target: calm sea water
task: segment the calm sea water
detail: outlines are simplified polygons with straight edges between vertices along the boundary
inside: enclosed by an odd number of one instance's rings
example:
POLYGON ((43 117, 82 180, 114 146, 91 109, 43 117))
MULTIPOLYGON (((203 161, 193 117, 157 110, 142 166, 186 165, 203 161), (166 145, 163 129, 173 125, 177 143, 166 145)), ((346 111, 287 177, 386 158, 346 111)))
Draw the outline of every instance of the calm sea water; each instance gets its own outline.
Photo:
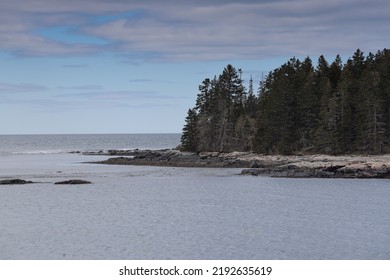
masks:
POLYGON ((239 176, 241 169, 180 168, 136 166, 116 166, 85 163, 107 158, 103 156, 88 156, 67 153, 71 151, 90 151, 114 149, 153 148, 172 148, 179 143, 180 134, 149 135, 74 135, 0 136, 0 178, 20 178, 37 182, 29 185, 0 185, 0 259, 390 259, 390 184, 388 180, 308 179, 293 179, 239 176), (54 185, 55 182, 68 179, 83 179, 91 181, 91 185, 54 185))
POLYGON ((114 149, 150 149, 173 148, 179 145, 180 141, 180 134, 85 134, 81 135, 0 135, 0 155, 19 154, 61 153, 65 153, 73 151, 94 151, 114 149))

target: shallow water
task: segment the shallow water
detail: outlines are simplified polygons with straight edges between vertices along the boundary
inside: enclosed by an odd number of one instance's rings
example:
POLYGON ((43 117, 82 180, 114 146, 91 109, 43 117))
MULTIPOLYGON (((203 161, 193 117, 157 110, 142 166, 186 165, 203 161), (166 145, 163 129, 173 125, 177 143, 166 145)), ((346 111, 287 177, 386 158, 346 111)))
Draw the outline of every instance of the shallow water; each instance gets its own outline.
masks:
POLYGON ((99 156, 84 156, 77 154, 38 153, 34 154, 12 154, 0 157, 0 178, 20 178, 40 183, 25 185, 0 185, 0 259, 390 259, 390 186, 388 180, 308 179, 292 179, 238 176, 240 169, 177 168, 165 167, 119 166, 88 164, 82 162, 106 158, 99 156), (58 181, 77 178, 93 181, 91 185, 53 185, 58 181))

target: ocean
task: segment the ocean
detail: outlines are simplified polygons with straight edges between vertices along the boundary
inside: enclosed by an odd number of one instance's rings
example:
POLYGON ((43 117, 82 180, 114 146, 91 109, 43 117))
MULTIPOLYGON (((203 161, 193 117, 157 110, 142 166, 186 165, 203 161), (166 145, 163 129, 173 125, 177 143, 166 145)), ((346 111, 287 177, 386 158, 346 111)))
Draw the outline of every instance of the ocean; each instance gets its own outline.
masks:
POLYGON ((390 259, 390 185, 388 180, 342 179, 297 179, 239 176, 241 169, 189 168, 99 165, 90 162, 104 159, 108 156, 88 156, 72 152, 97 151, 115 149, 159 149, 176 147, 180 140, 180 134, 125 134, 121 135, 8 135, 0 136, 0 179, 19 178, 36 182, 28 185, 0 185, 0 259, 222 259, 390 259), (54 185, 55 182, 69 179, 82 179, 92 181, 90 185, 54 185))
POLYGON ((83 152, 116 149, 158 149, 173 148, 178 146, 180 142, 180 138, 181 134, 80 134, 66 134, 64 135, 0 135, 0 155, 19 154, 47 154, 52 153, 57 154, 78 151, 83 152))

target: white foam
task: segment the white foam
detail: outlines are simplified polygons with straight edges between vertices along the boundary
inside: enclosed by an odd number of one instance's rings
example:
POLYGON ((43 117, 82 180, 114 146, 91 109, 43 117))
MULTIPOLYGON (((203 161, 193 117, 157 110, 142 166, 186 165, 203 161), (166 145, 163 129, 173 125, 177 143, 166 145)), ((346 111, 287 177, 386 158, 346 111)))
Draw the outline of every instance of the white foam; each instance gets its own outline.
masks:
POLYGON ((71 151, 66 151, 58 149, 54 149, 56 150, 38 150, 20 151, 16 151, 11 153, 17 155, 19 154, 30 155, 48 154, 61 154, 68 153, 71 151))

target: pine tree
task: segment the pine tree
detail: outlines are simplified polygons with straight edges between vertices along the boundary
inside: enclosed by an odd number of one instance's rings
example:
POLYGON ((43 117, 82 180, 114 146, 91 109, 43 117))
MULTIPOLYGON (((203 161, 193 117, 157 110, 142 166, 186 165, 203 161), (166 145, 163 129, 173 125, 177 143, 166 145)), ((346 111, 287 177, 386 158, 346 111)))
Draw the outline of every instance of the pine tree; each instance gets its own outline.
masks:
POLYGON ((342 64, 341 58, 338 54, 330 66, 324 56, 320 56, 315 70, 308 56, 302 61, 294 57, 278 68, 270 72, 260 83, 258 97, 254 95, 252 76, 249 81, 249 88, 247 92, 241 79, 242 69, 236 70, 231 64, 224 68, 222 74, 212 80, 206 78, 200 86, 195 108, 189 111, 183 131, 182 144, 184 150, 225 152, 230 151, 251 151, 270 154, 321 153, 337 154, 346 153, 366 153, 373 154, 390 152, 390 51, 386 49, 366 56, 358 49, 345 65, 342 64))
POLYGON ((198 115, 195 109, 189 109, 185 121, 186 122, 183 128, 181 139, 181 150, 186 151, 195 151, 197 150, 198 142, 198 131, 197 127, 198 115))
POLYGON ((245 104, 245 114, 250 118, 255 118, 256 114, 257 107, 257 103, 258 101, 254 93, 253 83, 253 79, 252 76, 250 76, 248 92, 245 104))
POLYGON ((316 76, 315 81, 315 91, 320 95, 319 105, 318 122, 315 133, 315 146, 313 150, 324 153, 336 153, 337 148, 336 145, 335 132, 337 127, 338 111, 337 112, 338 101, 336 97, 335 91, 337 87, 339 72, 341 73, 341 62, 339 55, 330 66, 323 56, 320 56, 315 73, 316 76), (332 78, 334 83, 332 85, 332 78))
POLYGON ((219 121, 217 131, 218 129, 218 151, 223 152, 232 150, 236 141, 234 131, 235 123, 242 111, 243 105, 243 89, 242 82, 238 74, 238 71, 230 64, 227 66, 219 77, 218 82, 218 106, 219 116, 218 114, 219 121))
POLYGON ((333 63, 330 65, 328 75, 330 83, 331 83, 332 89, 334 91, 337 89, 340 78, 343 68, 342 60, 341 59, 340 55, 337 55, 333 63))

